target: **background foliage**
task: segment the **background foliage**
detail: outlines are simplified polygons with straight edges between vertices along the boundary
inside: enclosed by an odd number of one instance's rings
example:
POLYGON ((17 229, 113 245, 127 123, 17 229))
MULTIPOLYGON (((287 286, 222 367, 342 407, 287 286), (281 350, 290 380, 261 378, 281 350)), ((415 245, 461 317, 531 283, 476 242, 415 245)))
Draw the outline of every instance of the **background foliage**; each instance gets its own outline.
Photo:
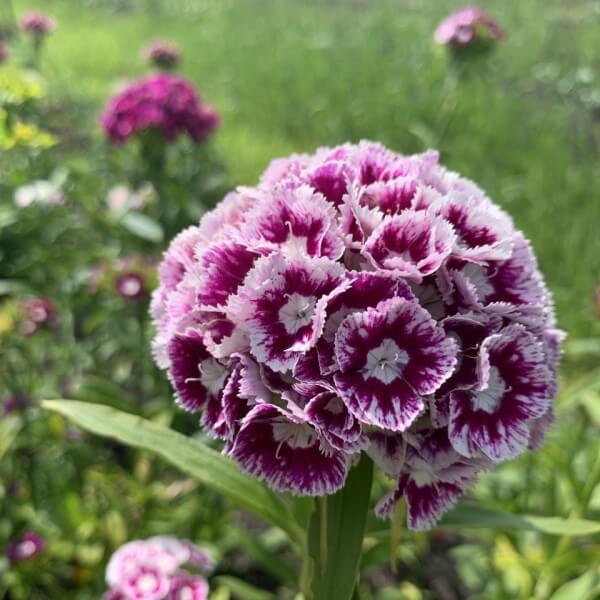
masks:
MULTIPOLYGON (((451 522, 428 535, 392 530, 372 518, 363 563, 362 599, 477 598, 593 599, 599 585, 599 533, 523 525, 488 510, 542 517, 575 517, 600 522, 600 468, 597 433, 600 422, 600 323, 594 290, 600 278, 600 204, 596 195, 600 185, 600 3, 589 0, 498 0, 482 2, 509 34, 494 54, 467 65, 455 65, 430 41, 434 26, 459 3, 448 0, 219 0, 48 0, 36 7, 25 0, 13 0, 16 15, 34 7, 52 14, 59 28, 47 41, 38 75, 14 66, 28 58, 26 40, 11 39, 12 64, 0 67, 0 122, 10 112, 12 125, 0 138, 0 397, 25 394, 28 403, 0 417, 0 548, 24 531, 34 529, 48 540, 48 549, 33 561, 12 566, 0 558, 0 598, 97 598, 103 589, 103 564, 114 548, 128 539, 169 532, 213 545, 222 560, 213 585, 218 598, 291 598, 299 568, 280 531, 233 509, 227 500, 145 452, 87 435, 39 407, 40 398, 67 396, 117 407, 201 438, 193 421, 172 408, 169 386, 150 360, 147 303, 119 297, 114 282, 124 268, 142 273, 148 290, 153 286, 153 265, 173 232, 196 219, 234 184, 252 184, 272 157, 367 137, 406 153, 437 147, 445 164, 480 183, 530 237, 556 300, 560 324, 569 334, 556 427, 543 449, 487 474, 451 522), (196 148, 182 141, 170 149, 167 170, 158 181, 143 169, 135 143, 115 149, 104 140, 97 120, 106 98, 125 80, 149 71, 139 56, 142 46, 158 36, 174 40, 184 51, 182 70, 221 113, 224 123, 211 142, 196 148), (153 197, 142 208, 118 213, 108 210, 104 197, 118 183, 137 188, 150 178, 153 197), (51 298, 57 317, 33 335, 23 336, 22 301, 34 295, 51 298), (50 181, 65 199, 63 205, 16 207, 15 190, 35 180, 50 181)), ((307 512, 301 502, 294 509, 301 515, 307 512)), ((3 7, 0 20, 11 17, 3 7)))

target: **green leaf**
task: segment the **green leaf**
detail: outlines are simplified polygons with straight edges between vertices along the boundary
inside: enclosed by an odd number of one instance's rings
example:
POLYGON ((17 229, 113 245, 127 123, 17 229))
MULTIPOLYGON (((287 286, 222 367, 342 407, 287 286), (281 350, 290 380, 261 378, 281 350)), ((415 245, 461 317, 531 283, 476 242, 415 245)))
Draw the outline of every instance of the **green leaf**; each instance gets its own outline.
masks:
POLYGON ((327 503, 326 518, 326 538, 327 548, 326 561, 322 560, 321 551, 321 511, 317 510, 313 515, 309 536, 309 548, 313 561, 313 586, 314 600, 351 600, 357 581, 370 495, 373 473, 373 464, 367 456, 363 455, 358 465, 350 471, 345 486, 334 495, 320 499, 321 503, 325 498, 327 503))
POLYGON ((134 211, 127 212, 121 220, 123 226, 136 236, 149 241, 158 243, 162 241, 164 236, 162 228, 155 220, 142 213, 134 211))
POLYGON ((515 515, 489 508, 465 503, 459 505, 440 520, 439 527, 486 528, 533 530, 552 535, 561 535, 572 536, 591 535, 600 532, 600 522, 581 519, 567 519, 559 517, 541 517, 530 515, 515 515))
POLYGON ((12 443, 15 439, 22 426, 21 420, 15 416, 8 415, 0 419, 0 460, 8 450, 12 443))
POLYGON ((297 573, 283 560, 278 552, 269 548, 262 538, 255 533, 249 533, 244 529, 240 527, 234 527, 231 532, 232 542, 238 550, 241 549, 251 556, 258 565, 278 581, 295 585, 297 580, 297 573))
POLYGON ((30 289, 27 284, 18 280, 2 279, 0 282, 0 296, 6 295, 17 294, 26 292, 30 289))
POLYGON ((241 580, 231 576, 218 576, 213 578, 213 582, 225 587, 232 592, 232 597, 238 600, 274 600, 275 596, 271 593, 257 588, 248 584, 241 580))
POLYGON ((551 596, 550 600, 593 600, 593 598, 598 598, 597 594, 600 589, 600 569, 596 568, 585 573, 579 577, 563 585, 551 596))
POLYGON ((273 493, 257 480, 244 474, 234 462, 219 453, 168 428, 128 413, 101 405, 70 400, 43 401, 43 407, 57 412, 70 419, 83 428, 101 436, 110 437, 128 445, 154 452, 216 492, 223 494, 240 507, 254 513, 269 523, 279 527, 287 533, 292 541, 302 547, 304 540, 304 534, 292 515, 291 511, 281 498, 273 493))
MULTIPOLYGON (((582 536, 600 533, 600 522, 583 519, 554 517, 541 517, 523 514, 513 514, 482 506, 466 503, 462 503, 442 517, 437 527, 442 528, 528 530, 550 535, 569 536, 582 536)), ((389 527, 384 529, 368 533, 369 535, 383 542, 388 542, 390 535, 389 527)))

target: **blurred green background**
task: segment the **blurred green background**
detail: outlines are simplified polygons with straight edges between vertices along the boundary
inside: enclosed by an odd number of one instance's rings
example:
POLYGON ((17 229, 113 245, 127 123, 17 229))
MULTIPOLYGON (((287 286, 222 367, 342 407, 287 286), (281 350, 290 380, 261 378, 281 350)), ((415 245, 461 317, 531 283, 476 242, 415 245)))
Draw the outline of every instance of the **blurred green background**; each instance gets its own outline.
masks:
MULTIPOLYGON (((479 3, 493 14, 509 34, 499 50, 470 76, 457 83, 431 36, 438 21, 461 3, 444 0, 313 0, 136 0, 47 0, 38 7, 50 12, 59 20, 59 31, 49 39, 43 67, 54 94, 72 96, 86 109, 85 118, 91 131, 107 95, 123 80, 143 72, 140 50, 150 38, 172 38, 184 51, 182 72, 198 84, 205 98, 220 110, 224 122, 216 141, 235 182, 251 185, 273 157, 363 138, 377 140, 399 152, 410 153, 433 147, 441 150, 443 163, 478 182, 496 201, 507 208, 532 241, 556 298, 561 325, 576 335, 586 335, 593 320, 592 291, 600 276, 600 204, 597 191, 600 187, 600 3, 587 0, 498 0, 479 3)), ((15 0, 17 13, 33 5, 26 0, 15 0)), ((71 122, 79 126, 79 115, 71 122)))
MULTIPOLYGON (((366 138, 405 154, 437 147, 443 163, 475 181, 509 212, 531 240, 556 301, 559 325, 568 332, 557 411, 558 423, 544 447, 485 475, 467 501, 513 513, 580 518, 600 522, 600 365, 600 299, 594 294, 600 280, 600 1, 583 0, 483 0, 478 4, 496 18, 508 35, 491 54, 462 65, 453 64, 431 38, 438 21, 462 4, 453 0, 37 0, 0 0, 1 23, 34 8, 56 18, 58 28, 47 40, 39 67, 48 88, 35 120, 56 137, 56 145, 16 159, 0 153, 0 361, 2 396, 22 389, 33 398, 33 406, 9 423, 5 416, 0 435, 0 543, 26 528, 41 531, 50 543, 42 562, 13 569, 0 558, 0 599, 98 598, 104 589, 103 568, 110 553, 127 539, 168 532, 209 543, 222 559, 220 570, 254 586, 251 591, 230 582, 215 585, 218 600, 293 599, 291 581, 297 569, 277 531, 268 530, 151 456, 90 437, 37 407, 38 399, 61 395, 114 405, 199 436, 195 423, 173 407, 165 377, 150 364, 147 304, 134 305, 115 297, 107 280, 91 295, 85 283, 93 265, 130 255, 159 256, 171 234, 113 220, 106 215, 105 192, 124 180, 134 159, 125 149, 114 150, 104 141, 98 119, 108 97, 126 82, 149 72, 141 57, 142 48, 153 39, 170 39, 184 51, 180 72, 197 84, 203 98, 218 109, 224 121, 205 151, 189 155, 219 172, 204 187, 176 188, 190 207, 184 221, 191 223, 232 185, 253 185, 273 157, 366 138), (52 296, 60 317, 61 329, 25 341, 10 329, 14 301, 29 293, 52 296), (47 213, 14 210, 13 192, 29 180, 66 177, 67 204, 47 213), (11 431, 21 432, 7 453, 11 431), (8 488, 15 480, 21 486, 15 496, 8 488)), ((548 535, 503 521, 494 529, 449 528, 426 534, 402 533, 397 574, 388 567, 389 545, 373 539, 365 557, 365 583, 360 600, 442 600, 483 599, 589 600, 600 597, 600 536, 548 535)), ((472 517, 486 526, 485 514, 472 517)), ((15 43, 14 58, 23 50, 15 43)))

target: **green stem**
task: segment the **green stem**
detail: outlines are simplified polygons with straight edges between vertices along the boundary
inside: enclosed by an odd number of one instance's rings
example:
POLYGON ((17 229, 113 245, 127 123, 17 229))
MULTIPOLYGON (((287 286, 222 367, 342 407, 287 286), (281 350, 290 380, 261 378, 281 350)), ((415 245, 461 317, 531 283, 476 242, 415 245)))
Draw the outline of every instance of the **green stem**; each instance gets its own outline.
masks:
POLYGON ((327 567, 327 497, 326 496, 318 498, 318 504, 320 524, 319 532, 320 534, 320 563, 321 575, 325 574, 327 567))
POLYGON ((309 530, 309 550, 314 565, 323 565, 326 551, 326 569, 313 569, 312 600, 352 600, 358 580, 363 541, 369 507, 373 468, 372 462, 367 456, 363 456, 358 464, 350 471, 344 487, 337 493, 327 498, 326 513, 323 508, 324 502, 320 498, 319 509, 314 511, 309 530))

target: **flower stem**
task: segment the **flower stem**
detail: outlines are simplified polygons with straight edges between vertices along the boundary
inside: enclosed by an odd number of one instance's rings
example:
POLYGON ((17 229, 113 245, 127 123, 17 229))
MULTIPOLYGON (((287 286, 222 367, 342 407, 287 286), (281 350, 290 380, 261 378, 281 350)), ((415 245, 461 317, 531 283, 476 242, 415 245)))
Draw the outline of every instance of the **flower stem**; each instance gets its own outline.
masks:
POLYGON ((313 564, 318 566, 312 571, 312 600, 352 600, 355 596, 355 588, 358 581, 363 541, 370 501, 373 467, 371 460, 364 454, 358 464, 350 470, 344 487, 335 494, 327 497, 326 504, 320 499, 317 504, 319 509, 314 510, 310 525, 308 545, 313 564))

